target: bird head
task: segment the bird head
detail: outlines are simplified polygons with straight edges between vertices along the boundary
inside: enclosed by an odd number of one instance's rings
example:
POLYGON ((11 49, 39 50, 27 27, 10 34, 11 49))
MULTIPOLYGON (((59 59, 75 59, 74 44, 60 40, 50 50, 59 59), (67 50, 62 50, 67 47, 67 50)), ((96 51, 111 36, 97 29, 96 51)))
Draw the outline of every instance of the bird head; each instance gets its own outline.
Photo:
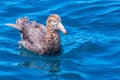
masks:
POLYGON ((67 32, 63 25, 62 24, 60 16, 56 14, 53 14, 49 16, 46 23, 47 26, 55 30, 59 30, 63 32, 65 35, 67 32))

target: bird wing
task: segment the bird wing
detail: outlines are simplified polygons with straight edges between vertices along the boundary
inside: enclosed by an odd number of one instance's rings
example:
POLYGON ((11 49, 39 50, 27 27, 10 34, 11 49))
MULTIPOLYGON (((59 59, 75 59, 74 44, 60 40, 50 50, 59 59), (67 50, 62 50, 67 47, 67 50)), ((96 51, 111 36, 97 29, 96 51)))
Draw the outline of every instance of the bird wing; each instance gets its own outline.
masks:
POLYGON ((44 38, 45 40, 46 31, 46 27, 44 25, 37 23, 34 21, 27 21, 29 22, 24 22, 21 26, 21 31, 22 39, 25 40, 29 41, 31 44, 36 44, 40 43, 44 38))
POLYGON ((16 20, 16 24, 13 24, 9 23, 5 25, 10 26, 17 29, 21 32, 21 36, 22 40, 24 40, 30 42, 32 45, 33 43, 36 44, 40 42, 45 38, 46 32, 46 27, 44 25, 40 24, 35 21, 29 21, 28 17, 23 17, 25 18, 19 18, 16 20))

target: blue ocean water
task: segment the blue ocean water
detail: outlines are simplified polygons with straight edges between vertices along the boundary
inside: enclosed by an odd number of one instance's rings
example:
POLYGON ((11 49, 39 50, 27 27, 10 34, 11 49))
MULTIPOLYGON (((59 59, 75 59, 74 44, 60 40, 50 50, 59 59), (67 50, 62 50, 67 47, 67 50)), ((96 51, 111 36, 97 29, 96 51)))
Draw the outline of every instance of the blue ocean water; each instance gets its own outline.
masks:
POLYGON ((0 3, 0 59, 0 80, 120 80, 120 24, 120 0, 64 0, 11 0, 1 0, 0 3), (18 47, 18 43, 17 43, 20 39, 20 35, 19 31, 10 27, 5 26, 6 23, 15 23, 15 20, 20 17, 28 16, 31 20, 36 20, 36 21, 45 25, 45 22, 48 16, 53 13, 58 14, 61 16, 63 25, 64 25, 67 30, 67 35, 63 35, 61 32, 61 42, 62 48, 61 55, 53 56, 39 56, 29 52, 25 50, 20 50, 18 47))

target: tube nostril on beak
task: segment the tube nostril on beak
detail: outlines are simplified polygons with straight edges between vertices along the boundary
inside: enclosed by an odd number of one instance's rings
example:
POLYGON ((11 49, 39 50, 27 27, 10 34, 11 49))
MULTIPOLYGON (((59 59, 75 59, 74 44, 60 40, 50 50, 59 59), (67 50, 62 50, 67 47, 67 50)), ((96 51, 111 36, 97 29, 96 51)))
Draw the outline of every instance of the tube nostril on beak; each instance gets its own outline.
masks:
POLYGON ((63 25, 61 24, 63 23, 59 23, 58 25, 58 29, 64 33, 65 35, 67 32, 63 25))

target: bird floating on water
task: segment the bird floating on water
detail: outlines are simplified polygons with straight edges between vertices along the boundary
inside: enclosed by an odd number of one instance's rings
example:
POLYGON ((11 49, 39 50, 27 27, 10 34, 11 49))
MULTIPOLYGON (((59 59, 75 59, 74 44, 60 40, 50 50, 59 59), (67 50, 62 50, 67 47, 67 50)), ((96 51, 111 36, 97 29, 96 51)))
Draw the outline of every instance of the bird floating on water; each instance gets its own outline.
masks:
POLYGON ((42 55, 45 54, 45 55, 47 54, 48 55, 55 54, 59 53, 61 48, 60 39, 59 30, 63 32, 65 35, 67 32, 63 25, 62 25, 60 16, 56 14, 53 14, 49 16, 46 22, 46 27, 42 24, 40 24, 35 21, 30 21, 27 16, 23 18, 19 18, 16 20, 16 24, 13 24, 9 23, 5 25, 10 26, 19 30, 21 34, 21 39, 22 40, 18 41, 18 44, 22 45, 22 46, 31 51, 42 55))

